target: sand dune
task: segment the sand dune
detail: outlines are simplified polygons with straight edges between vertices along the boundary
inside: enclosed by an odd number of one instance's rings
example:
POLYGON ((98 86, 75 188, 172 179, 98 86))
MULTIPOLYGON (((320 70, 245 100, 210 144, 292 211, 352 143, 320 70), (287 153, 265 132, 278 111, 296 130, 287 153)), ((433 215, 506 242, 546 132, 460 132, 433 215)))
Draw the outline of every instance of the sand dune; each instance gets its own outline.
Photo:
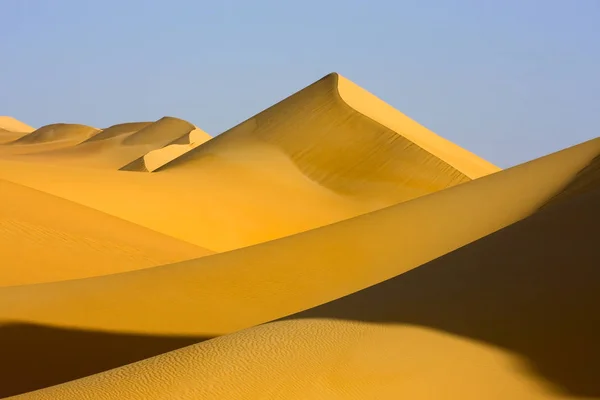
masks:
POLYGON ((26 162, 33 161, 61 165, 65 164, 83 167, 113 169, 118 169, 154 150, 161 148, 179 140, 188 140, 190 132, 196 128, 188 122, 173 117, 164 117, 155 122, 142 122, 118 124, 98 132, 92 136, 81 142, 73 142, 68 146, 45 148, 35 151, 33 155, 30 148, 14 150, 14 146, 4 149, 0 148, 0 156, 8 154, 27 154, 26 162))
POLYGON ((32 132, 22 135, 10 142, 4 142, 0 148, 0 157, 7 157, 21 155, 28 155, 45 152, 62 148, 74 146, 82 142, 91 137, 100 131, 99 129, 84 125, 78 124, 70 124, 58 123, 44 126, 32 132))
MULTIPOLYGON (((1 168, 0 177, 54 194, 195 244, 218 251, 224 251, 264 242, 333 223, 470 181, 475 178, 498 171, 497 167, 439 137, 389 106, 376 112, 382 101, 336 74, 331 74, 226 132, 167 162, 183 148, 172 146, 149 154, 124 168, 128 170, 157 170, 152 174, 104 174, 68 169, 45 169, 41 172, 30 166, 1 168), (58 182, 48 183, 49 176, 60 177, 58 182), (144 177, 130 175, 153 175, 144 177)), ((142 135, 142 130, 134 135, 139 138, 153 135, 142 135)), ((134 141, 130 135, 125 142, 134 141)))
POLYGON ((167 164, 187 152, 211 139, 210 135, 198 128, 196 128, 187 135, 180 138, 165 147, 151 151, 121 168, 122 171, 152 172, 167 164))
POLYGON ((407 271, 533 214, 577 177, 600 153, 600 138, 514 168, 430 195, 349 220, 287 238, 196 260, 109 276, 26 287, 0 289, 0 303, 7 305, 0 312, 0 318, 8 328, 16 324, 29 333, 12 339, 15 356, 26 365, 30 346, 41 341, 49 326, 55 329, 52 350, 46 350, 46 357, 36 353, 30 355, 39 365, 47 367, 27 375, 26 383, 18 379, 25 374, 16 367, 10 356, 1 367, 15 384, 14 391, 30 390, 47 385, 49 379, 56 383, 129 362, 174 348, 262 323, 339 298, 407 271), (97 349, 103 349, 107 340, 120 351, 100 366, 95 363, 97 349), (154 337, 157 343, 130 341, 130 335, 143 335, 154 337), (54 358, 60 356, 61 361, 69 358, 71 367, 52 368, 54 358), (96 337, 93 332, 104 332, 104 336, 96 337))
POLYGON ((34 128, 12 117, 6 116, 0 116, 0 129, 7 131, 13 132, 28 133, 34 131, 34 128))
POLYGON ((138 269, 210 254, 208 251, 88 208, 26 187, 0 180, 0 252, 2 256, 2 266, 0 270, 0 286, 26 284, 87 277, 138 269))
MULTIPOLYGON (((593 184, 565 194, 560 202, 549 203, 538 212, 499 231, 404 274, 335 301, 289 317, 285 320, 253 328, 93 376, 25 395, 23 399, 161 399, 166 398, 189 399, 362 399, 367 398, 456 399, 568 399, 600 397, 600 384, 597 379, 600 368, 600 320, 597 309, 600 299, 600 278, 597 227, 600 222, 600 186, 593 184)), ((597 166, 580 173, 596 183, 599 176, 597 166)), ((402 257, 389 257, 387 263, 402 263, 402 257)))

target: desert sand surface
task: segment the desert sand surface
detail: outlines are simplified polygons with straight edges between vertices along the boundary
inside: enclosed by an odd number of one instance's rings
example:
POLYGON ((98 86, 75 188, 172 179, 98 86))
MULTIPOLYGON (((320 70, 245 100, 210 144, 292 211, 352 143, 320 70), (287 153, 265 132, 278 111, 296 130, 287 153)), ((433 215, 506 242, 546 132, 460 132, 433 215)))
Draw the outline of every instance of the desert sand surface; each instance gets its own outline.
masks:
POLYGON ((169 116, 154 122, 122 123, 103 129, 74 124, 53 124, 35 130, 11 118, 0 119, 13 139, 0 144, 0 398, 49 399, 441 399, 599 399, 600 319, 595 311, 600 301, 598 226, 600 214, 600 137, 505 170, 437 135, 347 79, 334 72, 214 138, 192 123, 169 116))
POLYGON ((194 258, 212 253, 212 252, 75 203, 23 186, 0 180, 0 252, 2 256, 2 266, 0 270, 0 286, 18 285, 80 278, 120 272, 194 258))
MULTIPOLYGON (((10 163, 27 161, 0 157, 0 178, 35 188, 85 205, 188 242, 217 251, 226 251, 276 239, 323 226, 464 183, 500 170, 479 157, 441 138, 389 106, 378 112, 374 111, 382 101, 336 74, 331 74, 235 127, 197 146, 170 161, 170 157, 180 154, 179 143, 147 154, 118 172, 67 168, 52 164, 42 170, 31 164, 18 166, 10 163), (134 172, 154 169, 153 173, 134 172), (356 108, 351 107, 344 98, 352 102, 356 108)), ((143 138, 141 130, 135 137, 143 138)))
POLYGON ((600 394, 597 372, 600 368, 600 320, 597 309, 600 299, 600 278, 597 227, 600 222, 600 188, 596 185, 491 235, 388 281, 281 321, 256 327, 96 375, 22 396, 26 399, 164 399, 363 399, 367 398, 454 399, 566 399, 597 398, 600 394))
POLYGON ((43 387, 50 380, 57 383, 121 365, 171 349, 260 324, 334 300, 408 271, 535 213, 578 179, 600 153, 600 138, 525 164, 461 185, 372 213, 278 240, 200 259, 120 274, 82 280, 0 289, 0 302, 8 305, 0 315, 6 326, 26 333, 12 339, 14 354, 7 356, 1 368, 22 391, 43 387), (44 351, 45 356, 28 351, 42 343, 52 327, 52 347, 44 351), (119 351, 103 363, 94 361, 103 355, 108 342, 119 351), (26 382, 18 381, 25 373, 16 368, 17 360, 29 371, 26 382), (157 340, 136 342, 129 339, 136 334, 157 340), (30 369, 32 361, 42 361, 37 374, 30 369), (51 367, 60 357, 61 369, 51 367))

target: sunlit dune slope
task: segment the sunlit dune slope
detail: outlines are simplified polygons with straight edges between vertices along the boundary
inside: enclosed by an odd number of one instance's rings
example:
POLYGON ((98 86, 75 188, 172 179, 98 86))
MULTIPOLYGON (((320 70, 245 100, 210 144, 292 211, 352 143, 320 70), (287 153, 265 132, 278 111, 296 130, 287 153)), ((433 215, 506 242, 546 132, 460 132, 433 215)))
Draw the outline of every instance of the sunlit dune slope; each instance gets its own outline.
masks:
MULTIPOLYGON (((189 133, 197 128, 186 121, 171 117, 164 117, 154 123, 146 122, 128 123, 115 125, 99 132, 85 141, 72 146, 41 152, 37 152, 33 155, 29 154, 25 160, 57 164, 66 164, 77 166, 99 168, 118 169, 153 150, 161 148, 179 140, 186 141, 189 137, 189 133)), ((4 153, 0 147, 0 156, 4 153)))
POLYGON ((140 359, 188 344, 272 320, 339 298, 407 271, 531 215, 572 182, 600 152, 600 138, 522 165, 430 195, 322 228, 274 241, 201 259, 109 276, 24 287, 4 288, 0 290, 0 318, 13 344, 11 353, 5 356, 0 368, 13 384, 5 388, 5 394, 18 393, 62 382, 140 359), (52 328, 52 346, 43 352, 35 351, 46 338, 48 327, 52 328), (108 343, 114 349, 111 360, 104 353, 101 365, 93 363, 108 343), (146 335, 148 340, 132 340, 132 335, 146 335))
POLYGON ((402 275, 354 294, 294 316, 285 321, 264 325, 159 356, 104 373, 25 395, 23 399, 201 399, 472 399, 576 399, 600 397, 600 316, 597 311, 600 300, 600 249, 598 245, 597 227, 600 223, 600 185, 591 185, 588 189, 568 197, 513 225, 402 275))
POLYGON ((35 130, 34 128, 12 117, 6 116, 0 116, 0 129, 7 131, 14 132, 29 133, 35 130))
POLYGON ((36 190, 0 180, 0 286, 26 284, 87 277, 126 271, 198 257, 211 252, 83 206, 36 190))
POLYGON ((0 116, 0 144, 14 141, 20 138, 33 131, 34 128, 12 117, 4 116, 0 116))
POLYGON ((498 170, 493 165, 439 137, 373 96, 336 74, 331 74, 226 132, 169 161, 187 147, 173 145, 150 153, 124 168, 129 171, 156 170, 154 174, 94 174, 90 172, 57 169, 40 171, 25 166, 1 168, 0 176, 80 203, 192 243, 219 251, 229 250, 264 242, 333 223, 463 183, 498 170), (45 175, 61 177, 50 183, 45 175))

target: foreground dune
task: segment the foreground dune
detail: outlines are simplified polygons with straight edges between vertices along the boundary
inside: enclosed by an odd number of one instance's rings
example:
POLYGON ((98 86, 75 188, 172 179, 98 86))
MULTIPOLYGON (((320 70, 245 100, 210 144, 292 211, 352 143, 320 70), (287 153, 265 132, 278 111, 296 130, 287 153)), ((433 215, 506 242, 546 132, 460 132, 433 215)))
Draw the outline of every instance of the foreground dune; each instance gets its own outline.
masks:
MULTIPOLYGON (((264 242, 329 224, 445 189, 497 171, 496 167, 467 151, 441 138, 337 74, 331 74, 226 132, 198 146, 189 146, 179 143, 146 154, 124 168, 128 171, 158 171, 152 174, 124 172, 109 174, 80 169, 54 169, 2 163, 0 177, 68 199, 191 243, 218 251, 225 251, 264 242), (176 156, 190 148, 184 155, 176 156)), ((148 139, 153 135, 141 133, 134 134, 138 141, 148 139)), ((131 145, 129 136, 123 144, 131 145)))
POLYGON ((103 373, 19 397, 25 399, 232 399, 458 399, 575 399, 600 397, 600 343, 600 318, 597 308, 600 301, 600 278, 597 228, 600 223, 599 159, 596 163, 595 183, 517 223, 438 259, 395 278, 335 301, 294 316, 285 321, 260 326, 103 373))
POLYGON ((4 395, 20 393, 73 379, 121 365, 189 344, 279 318, 344 296, 403 273, 533 214, 575 182, 589 180, 580 176, 600 153, 600 138, 520 166, 433 194, 346 221, 286 238, 226 253, 166 266, 88 279, 0 289, 0 320, 4 326, 0 332, 12 344, 0 367, 10 384, 4 387, 4 395))
MULTIPOLYGON (((153 150, 162 148, 177 140, 186 140, 191 132, 198 129, 186 121, 171 117, 164 117, 155 122, 144 122, 128 123, 115 125, 100 131, 80 142, 74 141, 66 145, 49 147, 33 146, 10 146, 0 147, 0 157, 10 155, 21 154, 27 154, 26 162, 34 161, 55 164, 67 164, 75 166, 112 169, 118 169, 153 150)), ((13 144, 19 144, 26 140, 39 142, 39 137, 34 139, 28 135, 13 144)))
POLYGON ((211 252, 114 217, 33 189, 0 180, 0 251, 2 259, 0 270, 0 286, 17 285, 72 279, 107 274, 143 268, 203 256, 211 252))

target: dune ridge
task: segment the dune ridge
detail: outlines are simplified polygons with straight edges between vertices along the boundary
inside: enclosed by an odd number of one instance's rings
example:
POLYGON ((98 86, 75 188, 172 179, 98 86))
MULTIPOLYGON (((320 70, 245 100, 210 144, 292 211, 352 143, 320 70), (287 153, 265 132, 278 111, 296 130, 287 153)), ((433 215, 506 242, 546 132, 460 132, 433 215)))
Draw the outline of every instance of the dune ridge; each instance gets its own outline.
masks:
POLYGON ((13 144, 39 144, 60 141, 67 141, 77 143, 82 142, 99 132, 100 130, 96 128, 79 124, 73 124, 57 123, 55 124, 46 125, 32 132, 13 142, 13 144))
MULTIPOLYGON (((270 242, 196 260, 108 276, 25 287, 0 289, 0 303, 8 305, 0 314, 2 323, 24 323, 91 331, 198 338, 214 337, 273 320, 347 295, 401 274, 536 213, 550 198, 565 188, 600 152, 600 138, 525 164, 446 190, 329 226, 270 242)), ((119 364, 118 357, 124 357, 129 363, 138 348, 131 344, 115 357, 115 367, 119 364)), ((67 357, 73 351, 72 344, 56 342, 54 347, 67 357)), ((34 336, 15 341, 15 346, 27 347, 34 336)), ((87 345, 88 360, 94 360, 94 344, 87 345)), ((152 355, 151 348, 144 347, 144 355, 152 355)), ((29 382, 35 382, 36 377, 28 376, 29 382)), ((89 361, 86 370, 93 367, 89 361)))

